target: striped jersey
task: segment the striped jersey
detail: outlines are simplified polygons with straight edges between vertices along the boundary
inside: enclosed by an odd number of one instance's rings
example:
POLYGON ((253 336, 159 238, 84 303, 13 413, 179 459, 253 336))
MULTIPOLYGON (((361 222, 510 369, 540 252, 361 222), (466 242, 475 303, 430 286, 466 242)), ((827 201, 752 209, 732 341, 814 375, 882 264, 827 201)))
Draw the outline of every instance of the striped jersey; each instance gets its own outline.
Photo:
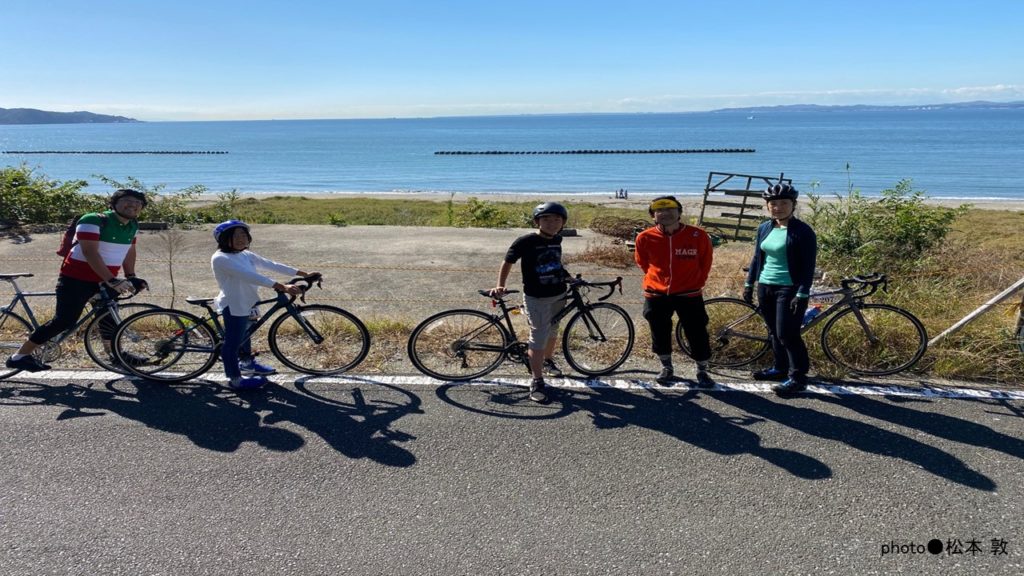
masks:
POLYGON ((82 216, 78 221, 75 232, 75 244, 62 263, 60 274, 83 281, 99 282, 103 280, 92 269, 86 260, 80 244, 81 240, 99 241, 99 255, 112 275, 117 275, 125 258, 135 241, 139 223, 134 219, 122 224, 112 209, 102 213, 106 215, 106 224, 102 223, 99 213, 89 213, 82 216))

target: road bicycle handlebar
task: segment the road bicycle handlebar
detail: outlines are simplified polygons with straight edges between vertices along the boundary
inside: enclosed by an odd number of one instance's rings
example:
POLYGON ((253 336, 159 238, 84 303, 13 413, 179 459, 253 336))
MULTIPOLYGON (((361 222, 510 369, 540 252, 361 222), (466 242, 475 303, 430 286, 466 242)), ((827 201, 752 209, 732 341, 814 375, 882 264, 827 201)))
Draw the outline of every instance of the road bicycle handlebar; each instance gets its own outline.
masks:
MULTIPOLYGON (((583 279, 578 274, 577 277, 566 282, 571 290, 577 291, 581 288, 589 287, 600 288, 608 288, 608 293, 598 298, 601 301, 608 299, 612 296, 617 287, 621 295, 622 291, 622 277, 617 277, 614 281, 598 282, 589 282, 583 279)), ((482 296, 490 298, 496 303, 503 300, 507 295, 519 293, 521 291, 512 289, 514 290, 505 290, 502 296, 494 296, 491 290, 478 290, 478 293, 482 296)))
POLYGON ((616 286, 622 295, 622 277, 617 277, 614 281, 600 282, 589 282, 582 279, 580 275, 577 275, 575 279, 571 280, 569 284, 570 289, 577 290, 582 287, 594 287, 598 288, 607 287, 609 292, 603 296, 598 298, 599 301, 603 301, 611 297, 614 294, 616 286))
POLYGON ((887 275, 876 272, 866 275, 859 275, 841 280, 840 284, 844 290, 859 290, 864 289, 867 291, 859 297, 865 297, 869 296, 878 290, 880 285, 883 292, 887 292, 887 288, 888 280, 887 275))
POLYGON ((297 297, 302 303, 305 303, 305 293, 312 288, 314 284, 322 290, 322 273, 315 273, 305 277, 295 277, 288 281, 287 284, 299 284, 302 291, 301 296, 290 295, 290 301, 294 302, 297 297))
POLYGON ((98 297, 114 301, 123 301, 131 299, 139 293, 135 291, 129 292, 125 294, 121 294, 104 284, 100 284, 100 291, 103 295, 98 297))

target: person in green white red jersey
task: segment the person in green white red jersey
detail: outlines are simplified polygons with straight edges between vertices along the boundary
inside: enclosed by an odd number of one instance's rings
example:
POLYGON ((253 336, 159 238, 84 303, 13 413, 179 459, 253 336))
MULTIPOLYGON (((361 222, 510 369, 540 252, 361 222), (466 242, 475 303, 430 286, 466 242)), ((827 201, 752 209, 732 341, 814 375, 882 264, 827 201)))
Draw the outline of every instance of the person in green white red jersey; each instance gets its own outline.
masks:
MULTIPOLYGON (((75 244, 62 263, 56 289, 56 313, 54 317, 34 331, 16 353, 6 360, 5 366, 32 372, 46 370, 51 368, 32 355, 37 348, 72 326, 81 315, 87 303, 103 288, 114 294, 127 294, 148 288, 146 281, 135 276, 136 253, 135 240, 138 229, 137 218, 148 201, 142 192, 129 189, 119 189, 110 198, 110 209, 102 213, 88 213, 79 218, 75 231, 75 244), (118 278, 123 270, 125 278, 118 278)), ((101 323, 101 334, 108 342, 115 328, 111 319, 101 323)))

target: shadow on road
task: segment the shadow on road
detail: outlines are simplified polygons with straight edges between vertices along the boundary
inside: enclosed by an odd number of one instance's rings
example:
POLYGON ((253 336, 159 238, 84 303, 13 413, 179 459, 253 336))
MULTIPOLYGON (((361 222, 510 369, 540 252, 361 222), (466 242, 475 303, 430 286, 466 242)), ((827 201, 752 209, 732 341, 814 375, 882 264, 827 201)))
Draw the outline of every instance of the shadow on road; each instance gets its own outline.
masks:
MULTIPOLYGON (((774 422, 809 435, 837 442, 867 453, 898 459, 914 464, 939 477, 978 490, 995 491, 997 485, 991 478, 971 468, 956 456, 929 443, 872 423, 871 418, 951 441, 993 450, 1024 459, 1024 440, 997 432, 986 426, 954 416, 914 409, 907 398, 816 395, 802 396, 803 401, 781 401, 772 396, 738 391, 713 391, 700 393, 744 412, 744 417, 726 417, 693 401, 699 392, 667 393, 653 388, 642 392, 609 388, 559 389, 550 405, 538 405, 528 401, 526 388, 508 386, 448 385, 438 388, 438 396, 444 401, 466 410, 503 418, 528 419, 560 418, 575 412, 587 412, 597 428, 636 426, 658 431, 697 447, 722 455, 746 453, 763 459, 801 478, 824 479, 832 475, 829 465, 797 451, 762 446, 759 435, 748 428, 752 423, 774 422), (849 409, 865 418, 850 418, 834 414, 834 408, 849 409), (828 413, 814 403, 822 402, 831 408, 828 413)), ((928 399, 913 399, 917 402, 933 402, 928 399)))
MULTIPOLYGON (((715 399, 745 412, 783 425, 806 434, 830 440, 864 452, 893 458, 917 465, 934 475, 968 487, 993 492, 997 486, 991 478, 971 468, 954 455, 928 443, 898 432, 888 430, 861 419, 848 418, 816 409, 813 403, 818 402, 835 407, 849 409, 866 417, 881 420, 966 444, 995 448, 994 440, 1020 442, 969 421, 947 415, 922 412, 866 396, 850 395, 837 396, 825 395, 805 396, 810 402, 781 402, 767 396, 745 392, 713 393, 715 399)), ((897 398, 896 402, 905 402, 906 398, 897 398)))
POLYGON ((812 457, 792 450, 762 446, 760 436, 746 427, 762 419, 725 417, 691 401, 697 393, 667 394, 654 390, 648 391, 651 395, 611 388, 558 389, 551 404, 541 405, 529 402, 526 388, 506 386, 447 385, 439 387, 437 394, 443 401, 466 410, 506 418, 529 419, 546 419, 562 417, 574 412, 586 412, 597 428, 606 429, 636 426, 658 431, 700 448, 722 455, 750 454, 779 467, 800 478, 818 480, 831 477, 832 471, 826 464, 812 457))
POLYGON ((385 384, 355 379, 349 384, 319 384, 313 378, 299 380, 293 388, 271 383, 259 391, 237 394, 216 384, 202 381, 172 386, 139 380, 119 379, 87 386, 77 384, 43 385, 27 381, 8 380, 0 383, 0 405, 47 405, 67 408, 57 417, 59 421, 99 416, 109 413, 140 422, 150 428, 185 437, 199 447, 218 452, 233 452, 249 441, 269 450, 285 452, 300 450, 306 442, 301 434, 277 424, 288 423, 317 435, 336 451, 350 458, 369 458, 384 465, 402 467, 414 465, 415 455, 397 444, 414 438, 393 427, 405 415, 421 413, 420 399, 410 392, 385 384))

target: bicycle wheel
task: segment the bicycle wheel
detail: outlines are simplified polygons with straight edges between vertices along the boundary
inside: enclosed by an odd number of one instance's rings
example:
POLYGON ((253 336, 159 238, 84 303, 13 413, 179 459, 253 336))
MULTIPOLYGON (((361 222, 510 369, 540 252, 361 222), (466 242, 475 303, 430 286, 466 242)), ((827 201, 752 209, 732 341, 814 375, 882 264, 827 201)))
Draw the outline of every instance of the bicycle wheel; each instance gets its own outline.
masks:
MULTIPOLYGON (((17 351, 28 339, 33 330, 28 322, 13 312, 3 311, 0 315, 0 356, 0 360, 5 360, 17 351)), ((21 370, 8 368, 0 364, 0 380, 16 375, 21 370)))
POLYGON ((210 369, 218 360, 220 339, 203 319, 186 312, 170 309, 157 309, 139 312, 123 320, 114 336, 113 347, 118 359, 127 371, 134 375, 150 380, 169 383, 186 381, 198 377, 210 369))
POLYGON ((341 373, 352 369, 366 357, 370 344, 370 335, 364 324, 352 314, 338 307, 317 304, 297 307, 298 318, 287 313, 276 317, 269 330, 268 341, 272 352, 282 363, 292 369, 302 373, 324 375, 341 373), (310 333, 323 337, 320 343, 315 342, 310 333))
POLYGON ((924 354, 927 344, 926 330, 918 319, 905 310, 885 304, 856 304, 832 317, 824 327, 821 336, 821 342, 824 353, 830 360, 854 373, 877 376, 890 375, 907 369, 917 362, 924 354))
POLYGON ((634 344, 635 332, 633 324, 627 312, 617 305, 608 303, 595 303, 576 312, 567 323, 562 340, 562 351, 567 362, 574 370, 588 376, 597 376, 607 374, 619 367, 629 356, 634 344))
POLYGON ((413 365, 424 374, 441 380, 456 381, 470 380, 487 374, 494 370, 505 360, 512 338, 495 317, 479 311, 467 309, 458 309, 438 313, 426 319, 412 331, 408 344, 408 355, 413 365))
MULTIPOLYGON (((755 307, 739 299, 733 298, 712 298, 705 301, 705 309, 709 318, 708 329, 711 351, 710 365, 724 367, 739 367, 747 365, 761 358, 769 349, 769 333, 766 325, 755 307)), ((691 352, 685 340, 682 325, 677 323, 675 334, 676 341, 680 349, 689 354, 691 352)))
MULTIPOLYGON (((98 365, 106 370, 122 374, 129 373, 113 355, 112 342, 113 334, 108 334, 109 340, 103 337, 100 321, 110 315, 109 309, 94 316, 85 329, 83 337, 86 351, 90 358, 98 365)), ((157 305, 141 303, 120 303, 118 307, 118 318, 122 320, 140 311, 160 309, 157 305)), ((135 334, 127 334, 125 338, 141 339, 141 335, 135 334)))

